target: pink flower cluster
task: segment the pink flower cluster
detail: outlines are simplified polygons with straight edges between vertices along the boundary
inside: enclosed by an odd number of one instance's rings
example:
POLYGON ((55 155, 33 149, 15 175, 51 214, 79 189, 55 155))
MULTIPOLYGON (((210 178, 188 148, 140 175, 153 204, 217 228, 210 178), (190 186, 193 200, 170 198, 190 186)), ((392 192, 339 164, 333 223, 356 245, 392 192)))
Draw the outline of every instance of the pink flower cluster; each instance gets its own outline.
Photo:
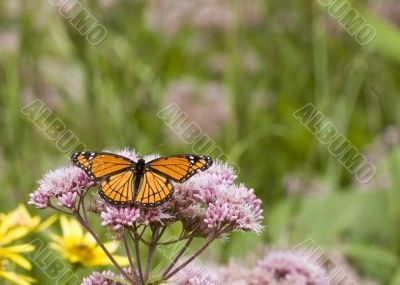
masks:
POLYGON ((200 266, 191 264, 191 265, 185 268, 178 273, 174 279, 175 282, 172 284, 179 285, 220 285, 220 283, 214 275, 210 273, 207 269, 203 268, 200 266))
POLYGON ((228 284, 265 285, 328 285, 329 283, 325 270, 315 263, 302 256, 291 251, 274 251, 268 254, 253 267, 249 268, 236 264, 232 264, 219 270, 220 283, 224 284, 228 284))
POLYGON ((231 168, 222 163, 216 162, 209 170, 197 175, 184 184, 176 185, 176 216, 180 217, 189 228, 193 228, 197 227, 198 234, 204 236, 211 235, 223 229, 230 230, 237 230, 252 231, 260 234, 262 228, 261 223, 263 219, 262 213, 261 202, 255 195, 252 189, 246 188, 243 184, 239 185, 235 185, 236 176, 231 168))
POLYGON ((93 274, 86 278, 84 278, 81 284, 82 285, 117 285, 117 282, 115 282, 110 279, 108 279, 108 277, 115 278, 117 278, 117 275, 112 272, 108 270, 100 273, 98 272, 94 272, 93 274))
POLYGON ((166 225, 175 222, 181 221, 187 232, 195 231, 198 236, 207 236, 217 233, 225 228, 226 231, 239 230, 252 231, 260 234, 262 228, 261 223, 263 219, 261 205, 261 200, 257 199, 254 193, 243 185, 235 185, 236 176, 231 168, 222 163, 216 162, 211 168, 204 172, 199 173, 183 184, 174 184, 175 190, 174 199, 168 202, 161 207, 146 209, 133 206, 129 206, 125 208, 102 204, 98 209, 102 219, 102 224, 108 226, 114 230, 118 230, 124 227, 131 227, 135 221, 146 225, 154 223, 166 225))
MULTIPOLYGON (((126 281, 126 278, 121 274, 116 274, 110 270, 106 270, 101 272, 95 272, 90 275, 82 280, 81 285, 121 285, 122 281, 126 281), (120 280, 121 282, 117 282, 120 280)), ((128 267, 124 268, 123 267, 124 272, 128 274, 128 275, 132 277, 133 273, 133 272, 132 268, 128 267)))
MULTIPOLYGON (((198 268, 194 266, 189 266, 178 273, 175 278, 171 281, 166 282, 172 285, 220 285, 220 283, 208 272, 204 269, 198 268)), ((109 271, 98 272, 94 272, 89 276, 83 279, 81 285, 120 285, 121 283, 116 282, 109 278, 124 280, 126 279, 122 276, 109 271)))
POLYGON ((162 225, 172 220, 173 218, 165 209, 165 207, 155 208, 148 208, 150 209, 135 207, 137 206, 130 206, 122 208, 110 205, 106 205, 104 209, 100 211, 102 221, 102 225, 107 226, 114 230, 119 230, 125 227, 132 227, 135 222, 146 225, 157 223, 162 225))
POLYGON ((86 189, 94 185, 84 171, 74 166, 70 166, 68 167, 62 167, 47 173, 39 182, 39 188, 35 192, 30 194, 30 199, 28 203, 42 209, 50 206, 50 199, 54 197, 54 198, 58 199, 58 204, 63 207, 70 208, 75 204, 76 197, 79 190, 86 189))
MULTIPOLYGON (((74 166, 60 168, 48 173, 40 180, 38 189, 30 195, 29 203, 34 205, 38 208, 51 208, 60 212, 70 214, 76 217, 81 225, 86 228, 98 243, 102 243, 100 238, 92 228, 87 217, 87 210, 99 215, 101 224, 114 232, 117 239, 124 239, 124 247, 127 254, 132 254, 126 237, 133 239, 137 263, 137 270, 130 259, 132 270, 125 270, 108 254, 121 275, 116 275, 109 271, 101 273, 96 272, 83 280, 82 285, 116 285, 122 283, 115 279, 125 280, 137 284, 149 284, 152 253, 148 257, 145 274, 141 269, 139 243, 148 247, 149 252, 154 252, 157 246, 176 244, 186 239, 186 245, 181 247, 169 266, 164 271, 157 282, 164 280, 179 285, 210 285, 219 284, 214 277, 203 272, 199 272, 185 268, 215 240, 237 230, 254 232, 258 234, 262 231, 262 214, 261 201, 255 195, 252 189, 248 189, 245 185, 235 183, 237 177, 232 169, 226 164, 216 161, 208 170, 198 173, 183 183, 173 183, 174 191, 172 198, 161 205, 152 208, 140 207, 134 204, 127 206, 115 206, 103 200, 99 194, 88 189, 96 185, 83 170, 74 166), (161 241, 167 227, 175 223, 181 225, 182 232, 178 238, 167 241, 161 241), (184 261, 180 261, 189 245, 198 236, 206 239, 203 245, 184 261), (149 241, 143 236, 147 232, 151 232, 152 237, 149 241)), ((126 149, 118 153, 137 162, 138 156, 135 152, 126 149)), ((144 157, 144 161, 150 161, 158 157, 156 154, 144 157)), ((106 247, 102 249, 107 253, 106 247)))
MULTIPOLYGON (((327 275, 324 269, 315 263, 302 256, 291 251, 272 251, 257 263, 254 267, 240 265, 234 263, 224 267, 209 270, 209 269, 193 264, 180 271, 169 283, 175 285, 218 285, 222 284, 243 285, 328 285, 329 283, 327 275)), ((84 279, 82 285, 115 285, 111 281, 107 281, 100 273, 94 273, 89 277, 84 279)), ((105 276, 110 276, 110 272, 104 272, 105 276)))
MULTIPOLYGON (((183 184, 174 183, 175 190, 174 197, 162 206, 151 208, 140 208, 135 206, 119 207, 108 204, 97 195, 91 203, 91 210, 99 214, 103 225, 115 230, 132 227, 135 223, 147 225, 155 224, 168 225, 175 222, 182 222, 186 232, 195 232, 197 236, 211 236, 216 237, 234 230, 252 231, 258 233, 263 229, 261 223, 263 219, 261 205, 261 200, 257 199, 252 189, 249 189, 242 184, 235 184, 236 176, 233 170, 225 164, 220 162, 215 162, 213 166, 206 171, 199 173, 183 184)), ((45 208, 50 206, 50 199, 54 197, 58 199, 59 206, 70 208, 74 206, 78 190, 90 188, 95 185, 83 171, 74 166, 60 168, 45 175, 43 179, 39 181, 39 189, 31 195, 29 203, 39 208, 45 208)), ((138 159, 136 152, 125 150, 118 153, 134 160, 138 159)), ((147 162, 157 156, 144 157, 147 162)))

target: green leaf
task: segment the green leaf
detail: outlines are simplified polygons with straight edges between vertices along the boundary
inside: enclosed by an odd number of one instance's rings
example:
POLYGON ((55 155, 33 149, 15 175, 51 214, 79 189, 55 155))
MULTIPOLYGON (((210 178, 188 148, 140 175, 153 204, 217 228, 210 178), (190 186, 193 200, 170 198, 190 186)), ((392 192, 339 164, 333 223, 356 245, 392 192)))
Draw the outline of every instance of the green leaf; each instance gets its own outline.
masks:
POLYGON ((369 22, 376 30, 376 39, 372 42, 371 47, 376 51, 383 54, 388 57, 399 62, 400 62, 400 32, 398 28, 394 25, 390 23, 377 18, 371 15, 367 16, 369 22))
POLYGON ((391 281, 390 284, 391 285, 396 285, 400 284, 400 268, 394 275, 394 276, 391 281))
POLYGON ((381 280, 385 280, 386 285, 389 282, 388 277, 393 275, 399 266, 399 257, 394 254, 386 249, 368 244, 350 244, 343 248, 345 255, 349 257, 349 259, 353 261, 360 270, 365 273, 381 280))
POLYGON ((266 230, 267 234, 271 237, 272 242, 276 243, 280 241, 286 235, 287 229, 290 225, 292 214, 293 208, 293 204, 291 200, 283 201, 274 207, 266 216, 267 220, 266 221, 266 230))
POLYGON ((292 229, 292 243, 298 243, 303 241, 307 238, 311 238, 318 243, 327 244, 333 244, 340 240, 350 240, 353 242, 361 242, 367 240, 376 240, 383 243, 387 241, 392 227, 391 223, 387 220, 387 211, 389 193, 384 191, 374 191, 368 192, 350 191, 352 192, 338 193, 319 198, 308 198, 303 200, 299 210, 294 217, 295 222, 292 229))

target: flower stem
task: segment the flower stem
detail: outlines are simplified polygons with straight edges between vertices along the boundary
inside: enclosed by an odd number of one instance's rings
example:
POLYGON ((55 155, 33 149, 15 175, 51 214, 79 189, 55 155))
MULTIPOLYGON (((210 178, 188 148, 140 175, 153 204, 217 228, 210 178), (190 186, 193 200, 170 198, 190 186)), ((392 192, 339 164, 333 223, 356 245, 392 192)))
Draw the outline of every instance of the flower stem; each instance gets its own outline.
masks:
POLYGON ((85 197, 87 193, 87 191, 83 192, 80 196, 80 200, 79 202, 81 203, 82 209, 84 216, 83 216, 85 221, 87 222, 85 223, 88 223, 87 212, 85 206, 85 197))
POLYGON ((67 215, 71 215, 73 216, 74 214, 70 212, 63 210, 55 206, 51 203, 51 200, 49 203, 49 207, 59 212, 67 215))
POLYGON ((162 276, 165 277, 171 270, 179 260, 184 253, 187 249, 191 243, 193 241, 194 237, 190 237, 184 246, 177 255, 172 262, 164 272, 162 276))
POLYGON ((128 261, 129 259, 130 266, 132 269, 134 277, 137 280, 139 280, 134 265, 132 258, 132 254, 131 254, 128 242, 126 236, 125 231, 123 234, 123 240, 127 256, 128 256, 128 261))
POLYGON ((99 237, 97 235, 91 228, 88 223, 85 222, 82 217, 77 211, 75 215, 78 220, 86 230, 90 231, 89 232, 93 237, 113 264, 120 272, 131 284, 136 285, 135 281, 130 277, 128 273, 126 273, 123 269, 116 261, 101 241, 99 237))
POLYGON ((186 266, 203 252, 214 240, 214 238, 211 238, 189 258, 185 261, 178 267, 170 273, 169 273, 163 277, 167 280, 170 278, 186 266))
POLYGON ((168 245, 180 242, 181 241, 186 240, 192 238, 189 236, 183 236, 183 237, 172 240, 167 241, 163 242, 158 242, 157 245, 168 245))
POLYGON ((157 245, 157 241, 158 237, 159 229, 154 229, 156 230, 152 230, 152 234, 150 246, 149 247, 147 261, 145 271, 144 280, 147 282, 148 279, 150 274, 152 261, 153 259, 154 253, 156 249, 157 245))
POLYGON ((140 254, 139 241, 139 239, 137 235, 137 229, 135 225, 134 228, 134 233, 135 237, 133 237, 130 231, 128 232, 130 236, 134 243, 136 259, 138 268, 140 281, 143 285, 145 284, 144 281, 142 269, 140 254))

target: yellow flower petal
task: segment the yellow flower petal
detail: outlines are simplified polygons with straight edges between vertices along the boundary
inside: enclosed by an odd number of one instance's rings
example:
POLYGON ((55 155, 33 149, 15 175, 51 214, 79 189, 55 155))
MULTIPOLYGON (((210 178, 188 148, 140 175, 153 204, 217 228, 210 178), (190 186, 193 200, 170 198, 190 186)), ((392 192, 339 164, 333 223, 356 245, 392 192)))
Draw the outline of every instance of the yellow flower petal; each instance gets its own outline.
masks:
POLYGON ((63 215, 60 218, 60 222, 62 230, 63 236, 69 236, 74 233, 71 230, 69 221, 67 217, 63 215))
POLYGON ((118 242, 114 241, 110 241, 112 242, 108 242, 104 243, 104 245, 109 252, 112 253, 116 252, 118 248, 119 245, 118 242))
POLYGON ((64 244, 64 239, 61 237, 53 233, 48 233, 48 236, 54 241, 60 244, 64 244))
POLYGON ((58 215, 53 215, 51 216, 40 225, 36 230, 36 232, 40 232, 46 229, 51 225, 58 219, 58 215))
POLYGON ((3 237, 6 233, 11 227, 11 220, 9 215, 3 215, 1 219, 0 228, 0 237, 3 237))
POLYGON ((121 265, 122 266, 128 266, 129 264, 129 259, 127 257, 121 256, 113 256, 117 263, 121 265))
MULTIPOLYGON (((90 261, 90 263, 88 263, 88 266, 92 267, 93 266, 99 266, 112 265, 112 263, 105 254, 103 256, 99 256, 96 258, 90 261)), ((113 257, 116 261, 116 262, 122 266, 127 266, 129 265, 129 261, 127 257, 113 255, 113 257)))
POLYGON ((90 246, 95 247, 97 246, 97 242, 96 241, 90 233, 86 233, 84 236, 84 237, 82 242, 88 245, 92 245, 90 246))
POLYGON ((54 242, 50 243, 49 242, 49 247, 53 249, 62 253, 64 252, 65 248, 65 247, 57 243, 52 243, 54 242))
POLYGON ((83 237, 83 233, 82 228, 78 222, 71 219, 70 220, 65 216, 61 216, 60 221, 61 219, 61 225, 64 237, 65 236, 74 237, 78 238, 82 238, 83 237))
POLYGON ((31 217, 27 209, 24 204, 20 203, 16 210, 11 213, 16 213, 27 220, 31 218, 31 217))
POLYGON ((78 221, 74 220, 73 221, 71 218, 70 223, 71 228, 77 237, 83 238, 84 234, 83 235, 83 230, 81 225, 78 221))
POLYGON ((23 285, 29 285, 32 283, 36 282, 36 280, 28 276, 17 274, 13 272, 0 271, 0 277, 2 277, 14 283, 14 284, 23 285))
POLYGON ((35 228, 39 225, 40 221, 40 217, 36 216, 32 217, 27 210, 25 206, 26 205, 20 204, 17 209, 16 209, 10 213, 10 217, 9 217, 12 222, 12 226, 15 227, 25 227, 31 229, 35 228))
POLYGON ((0 253, 2 249, 3 250, 6 250, 10 252, 18 253, 27 252, 31 252, 36 248, 32 245, 28 244, 22 244, 18 245, 12 246, 0 248, 0 253))
POLYGON ((22 267, 27 270, 31 270, 32 267, 30 262, 25 258, 18 254, 10 252, 5 251, 7 250, 0 249, 0 256, 1 254, 2 258, 6 258, 12 261, 18 265, 22 267))
MULTIPOLYGON (((50 247, 59 252, 71 263, 79 263, 85 267, 91 267, 99 265, 108 265, 112 264, 111 262, 93 237, 87 232, 84 233, 83 227, 76 221, 65 216, 60 216, 60 222, 62 229, 62 236, 58 236, 54 234, 48 234, 54 242, 50 243, 50 247)), ((105 243, 105 247, 109 250, 110 253, 114 253, 118 248, 118 243, 114 241, 105 243)), ((129 265, 129 261, 126 257, 119 256, 115 257, 120 261, 122 265, 129 265)))
POLYGON ((25 228, 21 228, 19 227, 9 231, 2 236, 0 236, 0 245, 3 245, 8 244, 15 240, 19 239, 23 237, 29 233, 29 229, 25 228))

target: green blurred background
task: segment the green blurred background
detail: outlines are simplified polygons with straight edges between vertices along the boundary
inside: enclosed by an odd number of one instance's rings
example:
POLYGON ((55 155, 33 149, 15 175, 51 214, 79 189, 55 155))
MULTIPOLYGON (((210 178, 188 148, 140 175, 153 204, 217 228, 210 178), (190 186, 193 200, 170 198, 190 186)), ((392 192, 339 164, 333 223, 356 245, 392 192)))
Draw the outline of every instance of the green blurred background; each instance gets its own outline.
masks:
MULTIPOLYGON (((215 261, 224 262, 232 258, 252 255, 255 247, 291 247, 311 238, 328 253, 340 256, 360 280, 373 279, 379 284, 400 284, 400 147, 400 111, 400 3, 396 1, 350 1, 377 31, 377 37, 370 45, 362 46, 338 24, 317 1, 177 1, 102 0, 81 2, 107 31, 107 38, 99 45, 91 46, 48 1, 0 0, 0 141, 0 206, 3 213, 27 201, 29 193, 35 190, 37 180, 48 170, 70 162, 65 154, 39 129, 21 113, 21 108, 36 99, 42 100, 88 148, 92 150, 134 148, 142 154, 156 153, 167 154, 193 152, 192 145, 186 144, 157 116, 158 111, 175 102, 240 168, 239 180, 254 189, 264 203, 266 228, 262 236, 235 234, 210 255, 215 261), (367 184, 361 185, 291 113, 311 102, 364 154, 377 166, 377 175, 367 184)), ((48 216, 51 211, 38 211, 29 206, 30 213, 48 216)))

